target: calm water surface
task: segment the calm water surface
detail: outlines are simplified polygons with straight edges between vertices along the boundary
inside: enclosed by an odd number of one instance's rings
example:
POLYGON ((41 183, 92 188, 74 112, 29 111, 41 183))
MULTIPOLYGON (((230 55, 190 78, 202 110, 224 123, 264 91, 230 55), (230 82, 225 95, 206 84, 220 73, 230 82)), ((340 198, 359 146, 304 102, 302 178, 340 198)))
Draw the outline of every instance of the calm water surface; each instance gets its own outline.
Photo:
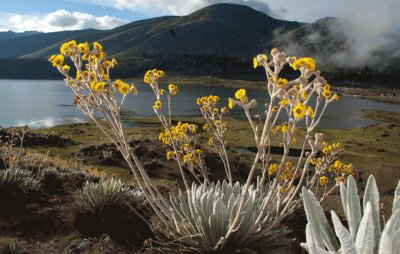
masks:
MULTIPOLYGON (((51 127, 60 124, 86 122, 87 120, 75 107, 71 105, 73 94, 63 81, 23 80, 0 80, 0 126, 7 126, 27 125, 33 128, 51 127)), ((366 126, 375 122, 363 117, 362 109, 374 109, 395 112, 400 112, 400 105, 378 102, 347 96, 341 96, 340 101, 329 106, 326 113, 319 126, 321 128, 352 128, 366 126)), ((227 98, 233 96, 235 89, 219 88, 212 88, 197 86, 189 86, 179 85, 181 92, 173 98, 172 106, 174 114, 180 116, 191 116, 200 114, 195 100, 199 97, 211 94, 220 96, 222 103, 227 104, 227 98)), ((139 95, 135 96, 129 96, 125 104, 125 109, 129 114, 143 116, 153 116, 154 114, 152 107, 154 100, 154 95, 147 85, 142 84, 138 84, 139 95)), ((265 102, 267 97, 266 92, 258 90, 248 90, 248 97, 256 99, 260 105, 255 112, 262 112, 262 102, 265 102)), ((243 113, 238 107, 231 112, 232 115, 240 117, 243 113)))

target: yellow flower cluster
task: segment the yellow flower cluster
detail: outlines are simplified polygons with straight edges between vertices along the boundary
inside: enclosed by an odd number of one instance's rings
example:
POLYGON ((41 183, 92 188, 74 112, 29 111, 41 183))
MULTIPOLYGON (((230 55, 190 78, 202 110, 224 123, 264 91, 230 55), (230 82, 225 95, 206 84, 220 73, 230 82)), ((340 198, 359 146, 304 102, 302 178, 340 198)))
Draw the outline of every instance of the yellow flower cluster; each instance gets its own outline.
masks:
POLYGON ((289 129, 288 125, 286 124, 281 124, 283 125, 278 125, 271 130, 272 134, 274 135, 280 132, 283 133, 287 133, 289 129))
POLYGON ((114 89, 118 89, 118 91, 122 94, 126 95, 127 94, 131 91, 136 95, 139 93, 133 84, 130 86, 126 83, 121 80, 118 79, 113 82, 112 86, 114 89))
POLYGON ((196 124, 192 124, 179 122, 176 126, 172 126, 171 125, 170 130, 165 129, 164 131, 159 134, 159 141, 167 145, 172 145, 171 140, 181 142, 179 141, 184 141, 191 135, 196 134, 198 127, 196 124))
POLYGON ((334 153, 338 153, 342 151, 343 151, 342 145, 339 143, 335 143, 329 144, 325 142, 323 142, 323 147, 322 151, 324 155, 332 154, 334 153))
POLYGON ((229 111, 227 107, 218 108, 218 101, 221 99, 217 96, 213 95, 208 95, 210 96, 205 96, 197 99, 197 104, 199 105, 204 117, 206 118, 210 118, 215 119, 216 116, 221 116, 221 115, 226 113, 229 111))
MULTIPOLYGON (((295 177, 298 177, 294 174, 295 168, 292 163, 292 162, 287 161, 283 166, 284 166, 282 173, 278 175, 278 180, 283 184, 290 181, 295 177)), ((277 169, 279 168, 278 166, 277 169)))
POLYGON ((309 57, 298 58, 297 60, 296 57, 291 65, 291 67, 295 70, 297 70, 303 67, 304 68, 311 71, 315 71, 316 67, 316 64, 314 59, 309 57))
POLYGON ((96 42, 93 43, 93 48, 91 51, 89 44, 86 42, 78 44, 75 40, 71 40, 62 44, 60 48, 60 54, 51 56, 47 61, 51 62, 53 67, 57 67, 59 71, 69 78, 68 85, 78 85, 89 84, 90 89, 95 92, 110 92, 111 86, 116 91, 124 95, 126 95, 131 92, 137 95, 137 90, 134 85, 129 85, 119 80, 115 80, 112 84, 107 73, 110 68, 114 68, 118 63, 116 59, 109 60, 105 59, 106 55, 103 51, 103 47, 100 43, 96 42), (74 62, 78 59, 90 62, 87 64, 82 64, 88 69, 84 70, 77 70, 75 79, 69 76, 70 66, 64 64, 64 56, 70 57, 74 62))
POLYGON ((178 93, 179 91, 178 87, 177 86, 173 84, 169 84, 168 86, 169 92, 171 95, 174 95, 178 93))
POLYGON ((144 76, 144 82, 148 84, 150 84, 159 80, 160 79, 165 77, 165 72, 161 70, 153 69, 147 71, 144 76))
MULTIPOLYGON (((326 98, 326 99, 330 99, 332 96, 331 88, 329 84, 326 84, 323 88, 322 96, 326 98)), ((340 100, 339 99, 339 96, 335 93, 333 96, 333 100, 336 101, 340 100)))
POLYGON ((328 168, 328 172, 332 172, 337 176, 341 175, 342 176, 348 176, 348 175, 353 173, 353 167, 352 163, 346 164, 342 162, 339 160, 335 160, 328 168))
POLYGON ((170 130, 165 129, 164 131, 159 134, 159 139, 163 144, 168 145, 172 148, 176 148, 175 152, 172 150, 168 150, 166 156, 167 160, 178 158, 176 157, 182 158, 184 163, 189 167, 193 166, 195 167, 202 159, 203 151, 195 146, 194 136, 197 132, 198 127, 196 124, 192 124, 179 122, 176 126, 171 126, 170 130))
POLYGON ((311 160, 311 164, 315 165, 316 171, 322 174, 319 178, 319 182, 320 186, 324 186, 329 182, 329 178, 334 178, 338 182, 345 181, 348 176, 353 173, 353 166, 351 163, 347 164, 337 159, 339 153, 343 151, 342 145, 339 143, 335 143, 329 144, 323 141, 322 157, 314 158, 311 160))

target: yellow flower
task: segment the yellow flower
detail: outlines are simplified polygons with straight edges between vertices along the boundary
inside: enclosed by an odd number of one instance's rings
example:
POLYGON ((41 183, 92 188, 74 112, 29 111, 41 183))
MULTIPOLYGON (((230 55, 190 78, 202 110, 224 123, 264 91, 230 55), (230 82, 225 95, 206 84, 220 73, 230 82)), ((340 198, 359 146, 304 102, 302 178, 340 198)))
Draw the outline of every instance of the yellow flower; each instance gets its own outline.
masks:
POLYGON ((276 164, 270 164, 269 168, 268 169, 268 173, 269 175, 273 175, 277 170, 278 169, 278 165, 276 164))
POLYGON ((66 55, 66 51, 68 50, 68 43, 63 43, 60 47, 60 52, 62 55, 66 55))
POLYGON ((160 109, 162 106, 162 104, 160 100, 159 100, 155 101, 155 102, 153 106, 153 109, 160 109))
POLYGON ((96 41, 93 43, 94 50, 95 48, 98 52, 99 53, 103 51, 103 46, 99 43, 96 41))
POLYGON ((292 68, 295 70, 297 70, 301 68, 302 67, 311 71, 315 71, 316 67, 315 60, 311 58, 307 57, 303 57, 305 58, 300 58, 295 60, 292 65, 292 68))
POLYGON ((112 58, 111 63, 111 68, 115 68, 118 64, 117 60, 114 58, 112 58))
POLYGON ((231 110, 235 105, 237 103, 234 102, 232 98, 228 98, 228 106, 231 110))
POLYGON ((78 44, 78 50, 82 53, 87 54, 90 50, 89 46, 87 42, 83 43, 78 44))
POLYGON ((138 91, 134 85, 135 84, 131 84, 130 91, 135 95, 139 94, 138 93, 138 91))
POLYGON ((339 168, 342 167, 343 163, 341 161, 337 160, 336 160, 333 165, 335 168, 339 168))
POLYGON ((120 93, 125 95, 129 93, 130 91, 130 86, 127 84, 122 82, 118 88, 120 93))
POLYGON ((168 151, 166 156, 167 160, 171 160, 169 159, 174 158, 175 152, 173 151, 168 151))
POLYGON ((105 60, 102 64, 104 68, 108 68, 107 69, 111 67, 111 62, 109 60, 105 60))
POLYGON ((97 82, 99 83, 95 83, 94 88, 93 90, 96 91, 100 91, 104 89, 106 84, 105 82, 97 82))
POLYGON ((70 69, 70 66, 66 65, 63 65, 61 69, 63 73, 68 73, 70 69))
POLYGON ((281 128, 281 132, 283 133, 288 132, 288 125, 283 125, 281 128))
POLYGON ((88 54, 84 54, 83 56, 82 54, 82 60, 87 61, 89 59, 89 55, 88 54))
POLYGON ((291 142, 292 144, 296 144, 297 142, 297 140, 294 136, 291 142))
POLYGON ((290 100, 286 98, 287 99, 282 99, 279 103, 280 105, 284 107, 288 105, 290 102, 290 100))
POLYGON ((288 80, 283 78, 279 78, 276 84, 277 87, 281 87, 287 84, 288 82, 288 80))
POLYGON ((337 102, 338 100, 339 102, 339 96, 335 93, 333 96, 333 100, 337 102))
POLYGON ((330 89, 330 85, 328 84, 327 83, 324 87, 325 92, 326 91, 329 91, 330 89))
POLYGON ((123 81, 118 79, 114 81, 112 85, 114 89, 118 89, 123 83, 123 81))
POLYGON ((238 89, 235 93, 235 98, 239 100, 243 103, 246 103, 247 102, 246 91, 245 89, 238 89))
POLYGON ((77 44, 75 40, 70 40, 72 41, 67 42, 68 47, 72 48, 73 47, 77 46, 77 44))
POLYGON ((309 96, 307 92, 308 91, 304 91, 301 93, 301 98, 302 96, 303 100, 307 100, 308 96, 309 96))
POLYGON ((179 93, 179 90, 177 86, 173 84, 169 84, 168 86, 169 92, 170 94, 175 95, 178 91, 179 93))
POLYGON ((329 146, 325 146, 322 150, 322 151, 326 156, 330 151, 331 150, 329 146))
POLYGON ((56 56, 57 55, 53 55, 49 57, 48 60, 50 62, 54 61, 53 60, 56 56))
POLYGON ((324 90, 323 94, 322 92, 323 97, 326 97, 324 98, 329 99, 332 95, 330 90, 324 90))
POLYGON ((298 119, 302 119, 306 113, 306 106, 303 104, 299 102, 298 102, 294 108, 293 109, 293 113, 295 118, 298 119))
POLYGON ((200 155, 204 153, 203 152, 201 149, 196 149, 195 153, 196 151, 196 154, 200 155))
POLYGON ((189 154, 185 154, 183 157, 184 163, 187 163, 193 160, 194 158, 193 159, 193 154, 191 153, 187 153, 189 154))
MULTIPOLYGON (((256 69, 256 68, 261 66, 260 62, 258 60, 258 56, 257 56, 253 58, 253 68, 256 69)), ((258 55, 260 56, 266 61, 268 59, 267 55, 263 54, 258 55)))
POLYGON ((60 55, 55 55, 57 56, 53 57, 51 63, 52 61, 52 66, 55 67, 61 67, 63 65, 64 61, 64 56, 60 55))
POLYGON ((291 169, 293 166, 292 162, 289 161, 285 163, 285 165, 287 169, 291 169))
POLYGON ((308 117, 311 119, 315 118, 314 117, 314 112, 311 106, 308 106, 307 113, 308 117))
POLYGON ((258 63, 257 57, 254 57, 253 60, 253 68, 255 69, 261 65, 258 63))
POLYGON ((319 179, 320 184, 321 186, 325 186, 329 181, 328 177, 324 176, 321 176, 319 179))
POLYGON ((227 107, 225 106, 221 108, 221 113, 225 114, 226 113, 229 111, 227 107))

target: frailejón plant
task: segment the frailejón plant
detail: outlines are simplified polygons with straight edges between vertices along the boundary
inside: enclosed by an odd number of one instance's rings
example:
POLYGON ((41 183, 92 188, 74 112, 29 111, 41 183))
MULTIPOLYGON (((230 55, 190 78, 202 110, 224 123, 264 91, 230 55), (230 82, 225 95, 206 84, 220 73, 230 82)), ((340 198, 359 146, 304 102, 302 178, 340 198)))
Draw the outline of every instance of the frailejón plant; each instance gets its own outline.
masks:
POLYGON ((344 226, 335 212, 331 210, 331 214, 334 230, 331 229, 320 205, 314 194, 310 191, 303 188, 303 192, 304 205, 307 216, 308 222, 306 229, 306 243, 301 244, 309 253, 316 254, 335 253, 358 254, 396 254, 400 253, 400 181, 395 191, 393 204, 392 213, 389 219, 381 225, 379 199, 379 194, 375 179, 371 174, 368 180, 361 204, 360 199, 357 193, 357 187, 353 176, 348 177, 347 186, 343 183, 340 184, 340 191, 343 210, 348 225, 348 229, 344 226))

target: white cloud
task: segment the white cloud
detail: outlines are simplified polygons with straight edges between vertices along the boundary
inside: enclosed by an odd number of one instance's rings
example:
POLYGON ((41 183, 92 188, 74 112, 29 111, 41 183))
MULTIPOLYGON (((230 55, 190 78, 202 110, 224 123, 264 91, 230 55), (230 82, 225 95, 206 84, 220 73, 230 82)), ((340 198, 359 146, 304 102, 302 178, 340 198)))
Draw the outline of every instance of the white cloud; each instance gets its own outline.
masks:
POLYGON ((68 30, 77 30, 89 28, 102 29, 110 29, 128 23, 129 21, 116 18, 117 17, 105 16, 94 16, 90 14, 79 12, 72 12, 62 9, 50 13, 46 15, 31 15, 7 13, 1 13, 0 18, 0 31, 5 31, 10 30, 18 32, 27 31, 37 31, 48 32, 68 30))

